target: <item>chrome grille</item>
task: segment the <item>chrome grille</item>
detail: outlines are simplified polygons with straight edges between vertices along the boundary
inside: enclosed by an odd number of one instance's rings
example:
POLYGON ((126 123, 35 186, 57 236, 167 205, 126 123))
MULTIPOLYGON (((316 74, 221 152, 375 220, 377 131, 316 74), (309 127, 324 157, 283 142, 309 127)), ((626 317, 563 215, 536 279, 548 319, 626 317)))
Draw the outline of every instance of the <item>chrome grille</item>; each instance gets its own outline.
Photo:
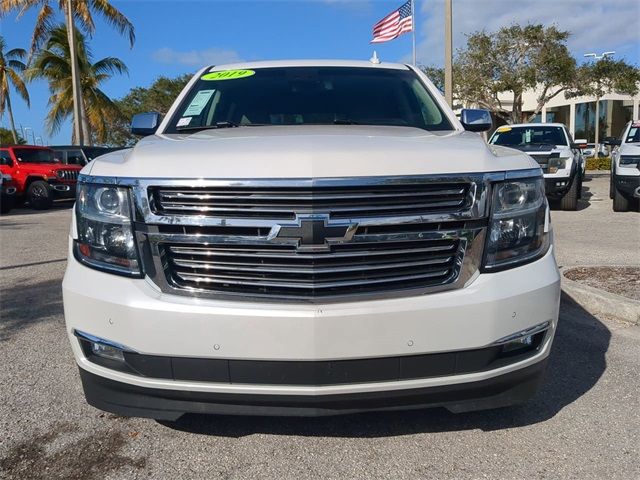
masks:
POLYGON ((239 187, 161 188, 151 189, 151 203, 154 213, 161 215, 202 215, 226 218, 249 218, 294 219, 297 214, 323 212, 334 218, 341 218, 404 215, 456 212, 468 207, 470 202, 468 195, 470 185, 466 183, 441 183, 437 184, 403 184, 369 185, 342 187, 239 187))
POLYGON ((67 181, 77 181, 78 177, 78 171, 76 170, 58 170, 57 175, 59 179, 67 181))
POLYGON ((298 253, 295 246, 282 245, 238 246, 219 244, 200 246, 168 244, 160 245, 168 281, 177 287, 200 289, 230 294, 248 294, 260 296, 307 299, 345 294, 366 293, 390 289, 411 289, 445 284, 456 277, 464 254, 460 247, 460 240, 378 241, 365 235, 356 235, 353 243, 333 246, 329 253, 298 253))
POLYGON ((221 180, 117 179, 118 184, 131 184, 135 205, 135 228, 145 274, 163 293, 228 300, 332 302, 416 295, 462 287, 479 272, 486 231, 491 181, 504 178, 504 174, 486 173, 451 176, 438 175, 424 176, 298 179, 221 180))
POLYGON ((544 174, 549 172, 549 160, 553 158, 559 158, 560 154, 559 151, 555 153, 547 154, 529 154, 539 165, 542 170, 544 174))

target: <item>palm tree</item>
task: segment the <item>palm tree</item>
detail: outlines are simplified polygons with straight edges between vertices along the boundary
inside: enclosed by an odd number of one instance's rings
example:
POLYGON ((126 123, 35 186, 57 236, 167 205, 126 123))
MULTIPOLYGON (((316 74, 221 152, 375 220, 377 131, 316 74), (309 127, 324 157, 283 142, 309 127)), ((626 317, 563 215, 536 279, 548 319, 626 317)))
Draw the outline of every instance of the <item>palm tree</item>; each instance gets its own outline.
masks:
POLYGON ((30 56, 39 48, 48 36, 54 22, 55 14, 53 5, 57 5, 59 11, 64 12, 69 38, 68 43, 72 46, 71 53, 72 81, 74 110, 78 119, 74 126, 78 142, 83 145, 85 138, 90 139, 85 105, 80 95, 79 74, 79 67, 76 52, 72 49, 76 42, 74 38, 76 28, 70 28, 78 22, 82 30, 91 36, 95 31, 95 25, 92 14, 96 13, 113 26, 122 34, 128 34, 130 44, 132 47, 135 40, 134 26, 109 0, 0 0, 0 19, 4 17, 9 11, 18 10, 18 19, 30 9, 38 6, 39 10, 31 41, 30 56))
MULTIPOLYGON (((43 48, 34 58, 25 75, 28 80, 41 79, 48 81, 51 94, 49 101, 50 110, 46 118, 47 128, 51 134, 55 134, 66 119, 74 115, 71 67, 71 51, 68 41, 66 25, 60 25, 50 30, 50 36, 43 48)), ((107 135, 107 119, 120 117, 120 111, 114 102, 100 89, 100 85, 114 75, 128 73, 126 65, 119 58, 107 57, 92 64, 92 54, 86 42, 86 37, 76 30, 75 35, 80 87, 87 119, 87 140, 94 139, 98 142, 103 142, 107 135)), ((74 131, 73 141, 77 141, 74 131)))
POLYGON ((10 97, 10 84, 25 101, 28 106, 30 102, 27 89, 21 75, 27 66, 20 60, 26 57, 26 50, 17 48, 5 52, 6 43, 4 37, 0 36, 0 117, 4 114, 5 108, 8 114, 14 143, 18 145, 18 137, 14 120, 10 97))

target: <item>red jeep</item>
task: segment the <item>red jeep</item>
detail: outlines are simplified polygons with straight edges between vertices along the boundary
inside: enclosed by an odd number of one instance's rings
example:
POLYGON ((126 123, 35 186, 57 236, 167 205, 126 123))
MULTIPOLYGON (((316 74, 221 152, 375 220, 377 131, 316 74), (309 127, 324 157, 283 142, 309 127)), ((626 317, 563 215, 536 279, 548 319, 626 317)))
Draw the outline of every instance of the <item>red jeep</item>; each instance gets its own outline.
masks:
POLYGON ((33 209, 45 209, 50 208, 54 199, 63 198, 74 198, 80 166, 61 164, 54 156, 53 150, 45 147, 16 145, 0 147, 0 173, 10 175, 15 185, 17 201, 27 201, 33 209))

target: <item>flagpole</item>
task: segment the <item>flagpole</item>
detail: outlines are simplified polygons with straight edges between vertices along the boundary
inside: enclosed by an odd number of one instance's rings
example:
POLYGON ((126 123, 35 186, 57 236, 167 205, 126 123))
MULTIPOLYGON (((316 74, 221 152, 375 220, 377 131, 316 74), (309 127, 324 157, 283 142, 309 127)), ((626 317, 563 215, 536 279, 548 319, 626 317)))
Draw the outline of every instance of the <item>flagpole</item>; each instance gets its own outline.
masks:
POLYGON ((417 66, 416 55, 416 41, 415 32, 416 28, 415 7, 415 1, 417 0, 411 0, 412 16, 412 33, 413 55, 413 66, 415 67, 417 66))

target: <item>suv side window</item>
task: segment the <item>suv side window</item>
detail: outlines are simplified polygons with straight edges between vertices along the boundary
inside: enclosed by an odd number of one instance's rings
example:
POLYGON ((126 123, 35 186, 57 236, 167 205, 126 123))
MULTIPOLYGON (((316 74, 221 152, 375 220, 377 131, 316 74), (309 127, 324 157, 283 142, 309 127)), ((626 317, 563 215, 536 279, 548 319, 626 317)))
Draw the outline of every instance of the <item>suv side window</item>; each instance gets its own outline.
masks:
POLYGON ((67 163, 65 156, 65 151, 59 150, 54 150, 54 157, 55 159, 60 161, 60 163, 65 164, 67 163))
POLYGON ((83 166, 86 164, 83 154, 81 150, 69 150, 65 153, 67 154, 67 159, 66 163, 71 164, 83 166))
POLYGON ((13 161, 10 154, 8 150, 1 150, 0 153, 0 164, 2 165, 6 165, 8 166, 13 165, 13 161))

